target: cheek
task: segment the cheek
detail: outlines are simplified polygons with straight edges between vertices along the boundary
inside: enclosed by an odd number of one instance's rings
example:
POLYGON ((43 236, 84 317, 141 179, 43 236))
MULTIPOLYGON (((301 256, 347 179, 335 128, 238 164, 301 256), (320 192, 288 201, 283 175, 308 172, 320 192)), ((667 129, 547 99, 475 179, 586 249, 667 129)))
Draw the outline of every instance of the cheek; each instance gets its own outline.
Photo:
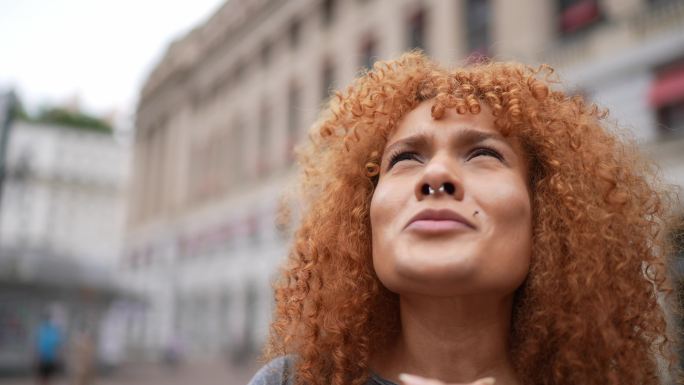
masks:
POLYGON ((518 226, 529 227, 531 220, 531 207, 529 194, 525 186, 518 183, 512 183, 508 184, 504 184, 495 189, 491 190, 491 193, 487 197, 486 205, 489 209, 488 211, 494 221, 502 224, 518 226))
POLYGON ((515 271, 519 275, 526 275, 530 261, 532 241, 532 211, 529 193, 523 181, 509 180, 508 183, 501 183, 487 194, 481 194, 484 198, 480 203, 485 215, 483 219, 486 225, 489 240, 486 244, 489 252, 493 255, 499 255, 501 266, 510 269, 509 274, 515 271))
POLYGON ((381 236, 393 227, 397 222, 396 218, 402 205, 403 199, 398 193, 400 189, 394 188, 390 185, 379 182, 375 189, 371 200, 370 209, 371 230, 375 241, 376 235, 381 236))
POLYGON ((383 219, 384 215, 382 215, 383 209, 383 201, 381 197, 380 184, 375 189, 372 196, 370 206, 370 213, 371 231, 375 239, 375 235, 377 231, 377 227, 380 225, 380 221, 383 219))
POLYGON ((388 183, 379 182, 373 194, 370 205, 370 214, 372 245, 372 257, 374 268, 384 285, 388 285, 387 277, 392 275, 387 272, 392 271, 393 259, 395 252, 393 248, 397 243, 397 237, 401 231, 400 217, 401 209, 405 204, 405 198, 401 193, 402 189, 388 183))
POLYGON ((371 236, 372 242, 372 249, 375 250, 378 248, 382 235, 380 231, 384 226, 383 222, 386 220, 384 201, 381 187, 378 183, 371 199, 370 208, 371 236))
POLYGON ((382 270, 382 266, 379 266, 379 261, 382 261, 386 258, 382 258, 383 252, 383 244, 387 244, 386 239, 387 238, 382 230, 386 227, 385 222, 387 219, 384 195, 380 183, 375 189, 371 200, 370 207, 371 237, 371 243, 372 251, 371 255, 375 271, 382 270))

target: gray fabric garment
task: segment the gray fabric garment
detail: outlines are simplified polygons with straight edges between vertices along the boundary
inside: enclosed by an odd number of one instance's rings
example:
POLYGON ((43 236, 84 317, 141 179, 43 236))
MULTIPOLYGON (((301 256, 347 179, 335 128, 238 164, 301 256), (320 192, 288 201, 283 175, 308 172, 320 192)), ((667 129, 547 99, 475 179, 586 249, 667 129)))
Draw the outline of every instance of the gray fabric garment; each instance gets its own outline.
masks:
MULTIPOLYGON (((259 370, 251 380, 248 385, 294 385, 291 375, 294 367, 293 363, 294 359, 293 356, 282 356, 271 361, 259 370)), ((381 377, 374 373, 371 373, 371 376, 368 380, 365 385, 397 385, 392 382, 381 377)))

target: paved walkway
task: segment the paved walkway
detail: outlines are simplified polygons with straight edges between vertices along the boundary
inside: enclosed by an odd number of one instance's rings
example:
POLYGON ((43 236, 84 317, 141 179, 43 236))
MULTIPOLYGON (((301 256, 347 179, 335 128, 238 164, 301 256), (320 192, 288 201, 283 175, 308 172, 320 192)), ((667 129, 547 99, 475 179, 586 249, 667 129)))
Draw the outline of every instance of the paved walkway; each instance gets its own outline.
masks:
MULTIPOLYGON (((124 366, 112 374, 97 377, 90 385, 246 385, 260 365, 256 363, 252 363, 239 367, 232 367, 219 362, 205 362, 201 363, 185 364, 174 369, 164 365, 153 365, 131 364, 124 366)), ((0 378, 0 385, 36 385, 35 381, 29 377, 0 378)), ((63 376, 56 379, 51 385, 72 385, 73 383, 68 377, 63 376)))

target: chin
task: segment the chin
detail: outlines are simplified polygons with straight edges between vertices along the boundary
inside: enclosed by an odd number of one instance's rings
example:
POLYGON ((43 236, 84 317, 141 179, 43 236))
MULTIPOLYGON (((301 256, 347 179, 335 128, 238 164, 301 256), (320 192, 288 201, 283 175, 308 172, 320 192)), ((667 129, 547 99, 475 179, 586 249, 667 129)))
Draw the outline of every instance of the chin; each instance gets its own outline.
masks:
POLYGON ((388 266, 376 266, 378 277, 385 287, 396 293, 418 290, 422 294, 452 292, 458 288, 465 289, 472 286, 477 279, 477 265, 473 263, 473 258, 455 255, 440 255, 428 257, 419 257, 410 255, 399 256, 388 266))
POLYGON ((375 266, 378 277, 384 286, 389 290, 398 294, 415 294, 441 297, 467 295, 474 295, 486 293, 498 293, 502 295, 512 294, 524 281, 527 271, 524 265, 514 266, 507 264, 510 268, 505 268, 488 263, 485 258, 477 253, 457 254, 428 254, 423 252, 418 254, 410 253, 395 253, 391 261, 385 261, 375 266))
POLYGON ((425 254, 418 256, 411 255, 398 257, 395 262, 395 268, 398 274, 408 277, 429 279, 452 280, 463 279, 474 274, 478 267, 477 259, 471 256, 465 255, 443 254, 445 255, 425 254))

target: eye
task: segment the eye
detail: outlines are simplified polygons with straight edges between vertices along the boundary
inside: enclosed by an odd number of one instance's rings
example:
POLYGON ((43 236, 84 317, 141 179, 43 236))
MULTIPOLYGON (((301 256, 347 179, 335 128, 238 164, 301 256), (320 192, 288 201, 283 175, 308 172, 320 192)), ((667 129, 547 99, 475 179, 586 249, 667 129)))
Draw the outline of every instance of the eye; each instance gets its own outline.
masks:
POLYGON ((481 156, 487 156, 495 158, 499 160, 503 160, 503 156, 497 151, 491 148, 487 147, 478 147, 471 151, 468 155, 467 160, 471 160, 474 158, 481 156))
POLYGON ((414 160, 418 161, 419 159, 418 155, 416 152, 406 151, 401 151, 396 153, 391 156, 389 162, 388 169, 391 168, 397 163, 401 161, 408 160, 414 160))

